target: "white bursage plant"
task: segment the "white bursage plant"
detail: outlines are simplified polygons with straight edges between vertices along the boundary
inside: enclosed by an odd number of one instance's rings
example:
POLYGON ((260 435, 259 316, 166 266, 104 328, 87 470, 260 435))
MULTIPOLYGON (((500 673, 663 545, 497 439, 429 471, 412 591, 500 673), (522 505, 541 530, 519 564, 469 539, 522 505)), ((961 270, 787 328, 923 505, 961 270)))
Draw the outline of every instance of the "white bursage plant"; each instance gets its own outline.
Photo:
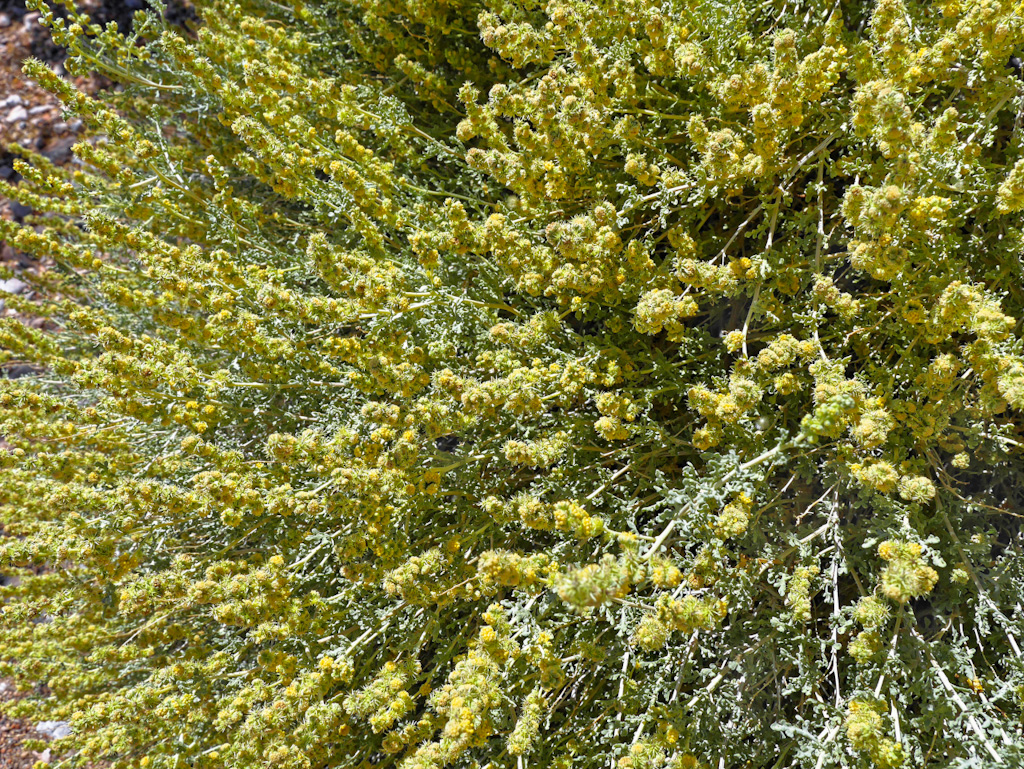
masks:
POLYGON ((0 367, 31 364, 37 375, 0 381, 0 569, 21 581, 1 589, 0 672, 31 692, 5 710, 72 727, 51 746, 55 767, 129 769, 527 769, 766 769, 1012 767, 1024 764, 1024 557, 1024 358, 1022 5, 1011 1, 497 0, 199 0, 196 28, 170 26, 156 1, 128 30, 96 26, 68 0, 60 13, 33 0, 76 75, 96 71, 120 85, 92 99, 36 61, 25 69, 91 131, 67 169, 19 147, 21 183, 0 190, 40 213, 21 224, 0 220, 0 238, 46 266, 3 300, 14 314, 0 319, 0 367))

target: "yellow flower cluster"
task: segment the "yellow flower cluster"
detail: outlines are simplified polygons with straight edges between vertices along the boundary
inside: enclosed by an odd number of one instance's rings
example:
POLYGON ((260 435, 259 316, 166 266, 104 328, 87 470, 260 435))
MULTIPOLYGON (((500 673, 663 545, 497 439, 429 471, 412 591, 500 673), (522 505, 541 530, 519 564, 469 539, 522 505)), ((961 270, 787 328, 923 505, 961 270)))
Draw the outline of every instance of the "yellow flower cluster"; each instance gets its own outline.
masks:
POLYGON ((923 559, 923 549, 920 544, 891 541, 885 541, 878 545, 878 554, 886 563, 880 577, 880 586, 884 595, 899 603, 904 603, 913 598, 917 598, 931 592, 938 580, 938 573, 923 559))
POLYGON ((905 754, 901 745, 884 735, 884 704, 870 700, 854 700, 849 703, 846 719, 846 732, 851 744, 856 750, 866 752, 871 760, 872 765, 881 769, 895 769, 905 763, 905 754))

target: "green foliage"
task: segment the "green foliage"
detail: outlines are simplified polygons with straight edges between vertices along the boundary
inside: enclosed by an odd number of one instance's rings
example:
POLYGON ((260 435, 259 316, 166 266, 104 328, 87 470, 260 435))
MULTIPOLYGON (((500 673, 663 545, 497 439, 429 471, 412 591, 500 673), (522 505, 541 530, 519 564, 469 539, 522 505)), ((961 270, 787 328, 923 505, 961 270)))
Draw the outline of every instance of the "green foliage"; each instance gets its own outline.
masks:
POLYGON ((1015 0, 756 0, 203 0, 204 25, 194 35, 141 12, 130 35, 41 9, 74 72, 96 69, 124 85, 96 102, 33 62, 27 69, 93 131, 67 170, 23 150, 23 183, 0 191, 50 214, 22 225, 0 221, 0 238, 48 260, 31 297, 3 297, 26 318, 0 320, 0 362, 32 361, 44 374, 0 384, 2 564, 23 578, 4 593, 0 673, 46 687, 8 710, 72 722, 60 766, 169 769, 372 767, 768 768, 1018 766, 1024 761, 1024 539, 1024 343, 1022 82, 1007 63, 1024 45, 1022 5, 1015 0))

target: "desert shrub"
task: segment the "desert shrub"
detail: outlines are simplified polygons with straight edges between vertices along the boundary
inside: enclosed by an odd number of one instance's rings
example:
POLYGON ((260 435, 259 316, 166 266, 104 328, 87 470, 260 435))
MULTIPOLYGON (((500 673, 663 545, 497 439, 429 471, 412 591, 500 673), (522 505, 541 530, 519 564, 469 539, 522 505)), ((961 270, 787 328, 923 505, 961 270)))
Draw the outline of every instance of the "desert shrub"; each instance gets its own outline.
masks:
POLYGON ((61 766, 125 768, 518 767, 885 767, 1020 766, 1024 760, 1021 531, 1024 449, 1022 80, 1015 55, 1024 40, 1021 6, 1007 0, 835 2, 820 0, 447 0, 203 0, 199 30, 173 29, 155 13, 139 13, 130 34, 43 12, 74 71, 97 70, 124 86, 93 101, 36 62, 26 67, 92 130, 69 170, 23 151, 22 184, 1 191, 48 215, 0 228, 9 245, 47 260, 29 295, 5 296, 1 361, 35 364, 39 374, 0 385, 4 568, 22 578, 4 594, 0 672, 38 689, 10 710, 72 723, 61 766))

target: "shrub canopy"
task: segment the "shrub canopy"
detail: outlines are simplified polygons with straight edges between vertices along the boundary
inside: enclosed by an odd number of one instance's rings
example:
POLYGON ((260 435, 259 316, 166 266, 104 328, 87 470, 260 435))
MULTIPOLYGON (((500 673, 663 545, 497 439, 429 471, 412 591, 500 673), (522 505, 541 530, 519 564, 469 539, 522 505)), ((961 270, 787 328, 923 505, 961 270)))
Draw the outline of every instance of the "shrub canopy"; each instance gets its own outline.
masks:
POLYGON ((93 131, 68 170, 22 149, 21 185, 0 192, 50 214, 23 225, 0 221, 0 237, 51 265, 33 278, 34 296, 3 297, 22 316, 0 319, 0 360, 36 363, 39 376, 0 383, 2 557, 23 579, 4 593, 0 672, 46 688, 9 709, 73 724, 60 766, 169 769, 375 767, 744 768, 1020 766, 1024 760, 1023 565, 1024 349, 1022 85, 1023 6, 1010 0, 546 0, 202 0, 203 25, 193 34, 140 11, 129 34, 36 3, 76 72, 95 70, 124 85, 94 101, 36 62, 27 69, 93 131))

